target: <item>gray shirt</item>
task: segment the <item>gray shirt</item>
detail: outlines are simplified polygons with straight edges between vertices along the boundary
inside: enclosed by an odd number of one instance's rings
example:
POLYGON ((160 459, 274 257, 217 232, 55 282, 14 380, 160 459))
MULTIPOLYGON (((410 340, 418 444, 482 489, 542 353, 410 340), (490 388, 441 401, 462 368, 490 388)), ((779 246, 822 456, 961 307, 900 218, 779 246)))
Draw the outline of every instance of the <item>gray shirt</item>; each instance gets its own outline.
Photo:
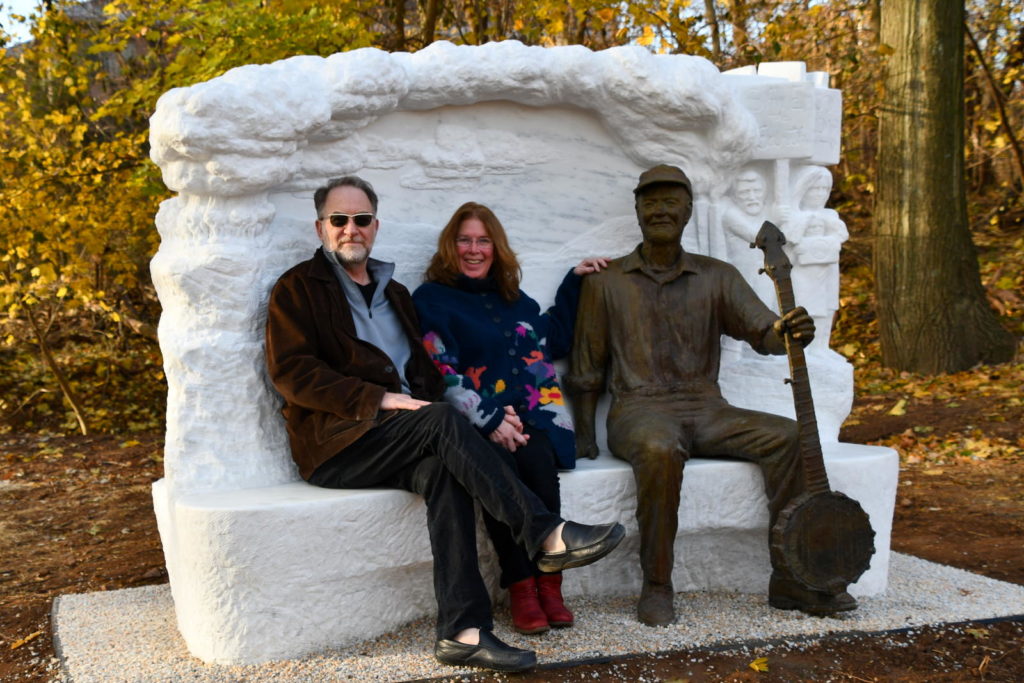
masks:
POLYGON ((395 264, 368 258, 367 268, 376 287, 369 306, 359 287, 346 272, 334 253, 324 249, 324 253, 331 264, 349 304, 357 334, 360 339, 374 345, 386 353, 399 373, 404 393, 412 393, 405 375, 405 367, 411 356, 408 339, 394 310, 385 295, 385 288, 394 273, 395 264))

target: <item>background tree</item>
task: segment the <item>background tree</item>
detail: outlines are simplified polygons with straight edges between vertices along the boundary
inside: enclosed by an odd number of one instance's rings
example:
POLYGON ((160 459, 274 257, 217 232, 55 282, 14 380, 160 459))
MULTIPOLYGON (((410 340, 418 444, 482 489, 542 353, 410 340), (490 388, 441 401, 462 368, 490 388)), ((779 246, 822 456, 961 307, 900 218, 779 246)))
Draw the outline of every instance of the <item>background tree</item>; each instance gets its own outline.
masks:
MULTIPOLYGON (((880 180, 876 169, 879 107, 901 93, 883 89, 881 74, 893 41, 879 41, 881 0, 688 0, 390 0, 376 4, 358 0, 84 0, 40 0, 29 18, 33 41, 19 46, 0 28, 0 429, 31 429, 113 431, 152 429, 161 425, 165 389, 155 332, 159 309, 147 268, 160 240, 152 223, 157 204, 169 195, 147 153, 148 118, 163 91, 210 79, 242 64, 263 63, 300 54, 322 55, 369 46, 416 51, 439 39, 467 45, 512 38, 531 45, 583 44, 594 50, 631 43, 658 52, 703 55, 723 70, 765 61, 803 60, 811 71, 828 71, 832 86, 843 90, 842 152, 831 202, 851 228, 842 260, 845 295, 835 340, 854 361, 878 356, 870 252, 873 208, 880 180)), ((1017 153, 1024 124, 1024 8, 1018 0, 969 0, 965 31, 970 31, 963 96, 939 86, 926 94, 965 109, 963 147, 968 213, 958 224, 981 247, 981 279, 989 302, 1017 335, 1024 333, 1024 266, 1000 256, 999 249, 1024 251, 1024 172, 1017 153)), ((943 259, 953 250, 971 262, 968 251, 950 245, 927 253, 943 259)), ((908 173, 898 181, 902 187, 934 177, 908 173)), ((894 0, 883 5, 894 12, 905 4, 894 0)), ((979 299, 976 271, 972 292, 979 299)))
POLYGON ((963 57, 964 0, 905 0, 883 4, 881 40, 892 47, 885 74, 885 101, 879 108, 879 180, 874 226, 874 270, 883 361, 893 368, 930 373, 962 370, 981 362, 994 363, 1011 359, 1016 349, 1016 340, 999 322, 988 302, 980 280, 977 257, 968 226, 964 177, 963 57))
POLYGON ((160 241, 152 223, 158 202, 169 195, 148 155, 148 119, 159 96, 169 88, 207 80, 235 66, 317 51, 325 55, 370 44, 376 39, 368 18, 353 7, 311 0, 252 1, 182 0, 171 3, 149 3, 138 0, 74 2, 57 0, 39 5, 32 22, 32 42, 0 51, 0 302, 4 372, 0 373, 0 417, 13 425, 30 418, 27 404, 32 402, 36 420, 63 414, 62 427, 88 431, 90 423, 102 429, 151 428, 160 424, 164 391, 155 331, 160 308, 149 280, 149 263, 160 241), (13 351, 34 346, 41 362, 30 363, 13 351), (55 380, 49 384, 43 376, 49 371, 55 380))

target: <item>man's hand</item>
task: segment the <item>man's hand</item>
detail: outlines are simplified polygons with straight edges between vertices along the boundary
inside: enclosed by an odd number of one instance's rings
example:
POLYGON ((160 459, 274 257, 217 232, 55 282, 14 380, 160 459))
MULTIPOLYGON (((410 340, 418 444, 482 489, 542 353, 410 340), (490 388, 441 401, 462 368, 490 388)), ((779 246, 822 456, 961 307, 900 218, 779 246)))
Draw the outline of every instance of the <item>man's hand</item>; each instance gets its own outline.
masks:
POLYGON ((804 348, 813 341, 815 334, 815 326, 813 320, 804 307, 796 307, 788 312, 773 324, 774 331, 780 338, 784 338, 785 334, 789 333, 793 339, 799 342, 804 348))
POLYGON ((590 273, 599 272, 603 268, 607 267, 609 260, 603 257, 598 257, 596 258, 588 258, 581 261, 574 269, 574 273, 579 276, 582 276, 590 273))
POLYGON ((417 410, 422 407, 429 405, 429 402, 417 399, 405 394, 399 393, 385 392, 380 407, 383 410, 417 410))

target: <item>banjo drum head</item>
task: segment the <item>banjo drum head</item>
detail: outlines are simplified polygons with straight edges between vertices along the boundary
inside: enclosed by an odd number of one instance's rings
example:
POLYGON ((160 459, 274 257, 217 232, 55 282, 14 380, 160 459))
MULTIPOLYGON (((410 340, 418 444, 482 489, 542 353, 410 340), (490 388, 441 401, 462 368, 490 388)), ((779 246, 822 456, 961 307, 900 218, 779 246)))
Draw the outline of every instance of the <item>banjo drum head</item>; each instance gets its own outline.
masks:
POLYGON ((874 551, 874 533, 867 515, 858 502, 835 490, 798 497, 781 512, 773 530, 773 546, 781 555, 795 579, 816 590, 838 593, 857 580, 867 569, 874 551))

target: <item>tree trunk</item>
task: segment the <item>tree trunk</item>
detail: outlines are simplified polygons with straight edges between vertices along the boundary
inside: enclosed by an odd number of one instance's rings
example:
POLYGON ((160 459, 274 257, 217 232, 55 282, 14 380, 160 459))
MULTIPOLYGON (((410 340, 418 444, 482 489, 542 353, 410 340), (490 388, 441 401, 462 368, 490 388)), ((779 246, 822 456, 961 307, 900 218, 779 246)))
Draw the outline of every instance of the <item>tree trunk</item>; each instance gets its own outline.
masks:
POLYGON ((732 31, 732 39, 734 46, 734 59, 737 59, 741 64, 744 63, 744 56, 745 49, 749 41, 747 23, 749 13, 746 0, 726 0, 725 3, 728 14, 728 19, 731 25, 732 31))
POLYGON ((705 0, 705 7, 704 12, 705 16, 705 20, 711 31, 711 44, 712 60, 717 66, 720 62, 721 56, 721 44, 719 24, 715 4, 715 0, 705 0))
POLYGON ((1005 106, 1006 97, 993 74, 979 45, 969 28, 965 23, 965 33, 968 39, 985 76, 986 81, 990 89, 992 98, 999 114, 999 121, 1005 135, 1009 141, 1016 164, 1017 179, 1024 187, 1024 153, 1014 131, 1012 122, 1005 106))
POLYGON ((422 35, 421 41, 422 43, 421 47, 425 47, 433 42, 436 30, 437 21, 440 11, 440 0, 427 0, 426 10, 423 22, 422 35))
POLYGON ((26 310, 27 318, 34 333, 43 358, 47 366, 54 375, 57 382, 76 418, 82 435, 88 435, 88 429, 80 403, 68 380, 53 356, 46 341, 46 334, 39 325, 35 317, 35 313, 29 306, 26 310))
POLYGON ((394 32, 393 37, 394 51, 405 51, 406 47, 405 40, 406 6, 405 0, 395 0, 393 10, 394 32))
POLYGON ((1017 340, 1002 327, 986 299, 968 223, 964 183, 963 42, 964 0, 902 0, 883 3, 881 41, 893 48, 884 77, 886 97, 879 116, 880 151, 875 222, 874 267, 883 364, 896 369, 930 373, 959 371, 981 363, 1005 362, 1014 356, 1017 340))

